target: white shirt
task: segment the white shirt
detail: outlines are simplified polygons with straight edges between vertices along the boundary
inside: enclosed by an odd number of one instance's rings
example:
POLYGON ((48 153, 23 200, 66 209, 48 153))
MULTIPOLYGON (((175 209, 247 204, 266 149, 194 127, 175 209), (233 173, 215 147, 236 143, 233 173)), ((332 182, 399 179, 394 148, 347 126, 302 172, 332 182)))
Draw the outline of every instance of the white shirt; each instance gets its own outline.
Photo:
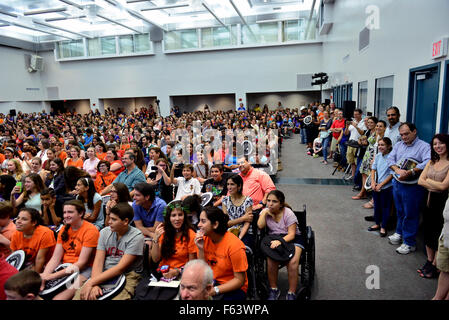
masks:
MULTIPOLYGON (((350 125, 348 129, 350 131, 350 135, 349 140, 355 140, 357 141, 361 135, 360 134, 356 128, 352 125, 350 125)), ((366 129, 365 123, 363 119, 359 122, 358 121, 357 127, 363 131, 367 130, 366 129)))
POLYGON ((390 128, 390 125, 387 126, 384 136, 390 138, 393 146, 398 142, 402 140, 401 139, 399 132, 399 126, 402 124, 399 122, 394 125, 394 126, 390 128))
POLYGON ((187 182, 184 177, 178 177, 177 179, 176 177, 178 189, 175 199, 175 200, 179 200, 186 195, 201 194, 201 187, 199 181, 195 178, 190 178, 187 182))

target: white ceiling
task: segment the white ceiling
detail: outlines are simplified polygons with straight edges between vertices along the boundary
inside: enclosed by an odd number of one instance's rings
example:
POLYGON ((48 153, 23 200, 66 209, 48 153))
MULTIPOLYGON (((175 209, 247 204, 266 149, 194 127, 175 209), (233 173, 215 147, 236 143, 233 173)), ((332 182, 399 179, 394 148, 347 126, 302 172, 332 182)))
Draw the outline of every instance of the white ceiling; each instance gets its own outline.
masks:
POLYGON ((37 43, 53 42, 68 39, 78 39, 84 37, 95 37, 113 35, 144 33, 148 32, 153 28, 160 28, 166 31, 180 29, 229 25, 239 23, 251 23, 303 17, 308 18, 313 3, 315 13, 320 0, 179 0, 48 0, 2 0, 0 4, 0 35, 16 39, 37 43))

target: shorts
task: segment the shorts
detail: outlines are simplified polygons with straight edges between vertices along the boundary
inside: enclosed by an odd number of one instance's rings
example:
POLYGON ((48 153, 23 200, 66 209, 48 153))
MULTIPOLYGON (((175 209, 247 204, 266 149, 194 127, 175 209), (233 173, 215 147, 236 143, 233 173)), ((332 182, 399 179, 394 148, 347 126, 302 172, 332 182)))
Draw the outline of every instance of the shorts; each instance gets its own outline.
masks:
POLYGON ((304 250, 305 248, 305 243, 302 235, 295 234, 295 239, 294 237, 293 243, 294 245, 299 247, 304 250))
POLYGON ((441 271, 445 272, 449 272, 449 248, 444 247, 443 240, 440 236, 439 243, 436 259, 436 267, 441 271))
POLYGON ((88 279, 91 277, 92 268, 90 267, 88 267, 85 269, 81 272, 80 271, 80 275, 84 276, 87 280, 88 279))
POLYGON ((339 139, 335 139, 333 136, 332 139, 330 150, 333 152, 335 152, 338 144, 337 140, 339 139))
POLYGON ((356 148, 349 146, 347 148, 346 158, 348 163, 350 164, 354 164, 356 163, 356 159, 355 157, 357 152, 357 148, 356 148))

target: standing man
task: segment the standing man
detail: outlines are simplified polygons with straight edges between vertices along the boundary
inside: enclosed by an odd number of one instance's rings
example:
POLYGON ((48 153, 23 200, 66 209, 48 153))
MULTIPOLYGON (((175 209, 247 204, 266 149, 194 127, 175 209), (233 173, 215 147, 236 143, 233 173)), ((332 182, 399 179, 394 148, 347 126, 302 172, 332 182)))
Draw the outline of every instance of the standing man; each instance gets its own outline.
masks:
POLYGON ((389 125, 387 127, 384 135, 385 137, 389 137, 392 142, 393 146, 402 139, 399 133, 399 127, 401 124, 399 120, 400 118, 400 113, 398 108, 394 106, 389 107, 386 112, 389 125))
POLYGON ((330 130, 332 133, 332 138, 331 147, 330 149, 331 153, 329 157, 332 158, 333 154, 336 150, 337 146, 339 142, 339 138, 342 131, 344 130, 345 126, 345 120, 343 117, 343 111, 339 109, 335 109, 334 113, 335 117, 331 126, 330 130))
POLYGON ((425 193, 425 189, 421 186, 417 184, 419 175, 425 167, 431 156, 431 149, 429 144, 419 139, 417 135, 417 130, 415 125, 406 121, 399 126, 399 133, 402 140, 396 143, 388 157, 388 161, 390 168, 394 171, 393 188, 393 192, 394 202, 397 209, 397 221, 396 232, 389 237, 389 242, 394 245, 401 244, 396 250, 399 254, 407 254, 416 250, 416 235, 418 230, 420 210, 425 193), (400 168, 399 163, 409 159, 414 159, 417 163, 416 167, 412 168, 400 168))
POLYGON ((352 177, 351 179, 355 177, 356 169, 356 158, 357 148, 351 146, 351 142, 354 143, 358 143, 359 136, 363 135, 366 129, 365 123, 362 119, 362 109, 355 109, 353 113, 353 121, 348 120, 350 125, 345 129, 345 134, 350 134, 349 139, 346 156, 347 162, 351 165, 352 177))

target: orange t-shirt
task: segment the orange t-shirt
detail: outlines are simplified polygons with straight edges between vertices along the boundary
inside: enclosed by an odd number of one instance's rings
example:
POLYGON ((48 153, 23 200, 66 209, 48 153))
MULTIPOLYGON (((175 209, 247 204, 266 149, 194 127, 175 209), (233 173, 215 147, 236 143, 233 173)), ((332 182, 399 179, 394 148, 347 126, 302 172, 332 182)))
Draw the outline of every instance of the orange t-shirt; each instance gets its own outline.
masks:
POLYGON ((121 172, 125 170, 125 168, 121 160, 114 160, 111 164, 111 166, 116 163, 118 163, 122 166, 119 169, 112 171, 111 172, 118 176, 121 172))
POLYGON ((219 284, 223 284, 233 279, 234 277, 234 272, 245 272, 245 282, 241 289, 246 293, 248 286, 248 280, 246 276, 246 272, 248 268, 248 264, 244 244, 239 238, 230 232, 226 232, 224 236, 220 242, 215 244, 208 236, 204 236, 204 256, 205 260, 213 270, 214 278, 219 284))
MULTIPOLYGON (((168 259, 162 258, 160 262, 159 266, 168 265, 172 268, 180 268, 184 266, 189 260, 189 254, 195 253, 197 252, 197 248, 194 241, 195 236, 195 232, 191 228, 189 231, 189 240, 183 239, 182 243, 180 238, 176 238, 175 243, 175 253, 168 259)), ((164 237, 164 233, 159 239, 159 245, 161 246, 164 237)))
POLYGON ((81 169, 83 169, 83 165, 84 161, 80 158, 77 159, 79 160, 73 161, 72 158, 70 158, 67 163, 67 166, 72 166, 77 167, 81 169))
POLYGON ((55 236, 53 231, 47 227, 39 225, 36 228, 31 238, 25 238, 22 231, 16 231, 13 235, 10 246, 13 251, 20 250, 24 250, 26 254, 26 263, 34 264, 36 258, 39 250, 46 248, 50 248, 47 253, 46 262, 48 262, 52 256, 53 252, 56 242, 55 236))
POLYGON ((98 193, 102 193, 100 192, 104 189, 114 181, 117 176, 114 173, 110 172, 109 171, 105 177, 102 173, 98 172, 95 180, 94 183, 95 188, 98 193))
MULTIPOLYGON (((58 234, 57 244, 62 244, 64 251, 63 259, 63 263, 72 263, 72 264, 77 262, 82 249, 81 247, 96 248, 98 243, 99 233, 98 229, 91 223, 84 220, 82 224, 81 228, 75 231, 71 228, 69 229, 68 234, 68 241, 63 242, 61 238, 65 228, 64 226, 58 234)), ((93 252, 89 260, 89 266, 92 266, 95 255, 93 252)))
POLYGON ((0 163, 3 163, 6 158, 5 158, 4 154, 0 153, 0 163))
POLYGON ((59 157, 64 163, 67 157, 67 153, 66 152, 62 150, 59 154, 58 158, 59 157))
POLYGON ((103 152, 104 153, 96 153, 97 158, 101 160, 105 160, 107 154, 103 152))
MULTIPOLYGON (((2 235, 5 237, 9 240, 11 240, 12 237, 16 230, 16 226, 15 226, 14 222, 10 221, 10 222, 0 233, 2 235)), ((6 246, 2 244, 0 244, 0 258, 5 258, 11 253, 10 249, 6 246)))

